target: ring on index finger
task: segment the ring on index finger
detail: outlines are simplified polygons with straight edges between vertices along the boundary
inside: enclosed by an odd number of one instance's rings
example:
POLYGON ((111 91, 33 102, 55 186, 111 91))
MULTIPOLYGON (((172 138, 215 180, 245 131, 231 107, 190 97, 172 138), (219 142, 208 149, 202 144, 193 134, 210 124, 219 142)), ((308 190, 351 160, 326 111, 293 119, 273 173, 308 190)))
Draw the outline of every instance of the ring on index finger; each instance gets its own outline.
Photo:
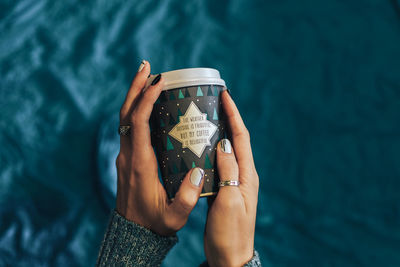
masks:
POLYGON ((118 134, 121 135, 125 136, 129 136, 131 132, 131 126, 129 125, 120 125, 118 129, 118 134))

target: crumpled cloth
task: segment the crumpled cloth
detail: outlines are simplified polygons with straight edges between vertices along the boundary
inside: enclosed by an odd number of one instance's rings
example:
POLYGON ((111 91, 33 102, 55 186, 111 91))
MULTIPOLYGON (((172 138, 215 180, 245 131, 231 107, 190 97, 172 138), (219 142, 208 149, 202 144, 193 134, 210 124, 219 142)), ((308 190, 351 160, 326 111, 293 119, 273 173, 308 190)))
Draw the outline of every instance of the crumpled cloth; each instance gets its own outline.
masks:
MULTIPOLYGON (((126 1, 81 1, 18 0, 1 2, 0 7, 0 206, 0 266, 94 266, 110 210, 115 204, 115 158, 118 151, 118 112, 131 81, 142 59, 150 60, 153 74, 174 69, 190 67, 213 67, 218 69, 230 89, 250 133, 255 162, 260 179, 260 185, 255 244, 264 266, 400 266, 400 208, 399 204, 400 150, 399 104, 400 100, 400 1, 344 1, 340 0, 314 1, 281 0, 277 1, 126 1)), ((165 258, 163 266, 196 266, 204 260, 202 238, 207 208, 206 199, 201 199, 184 227, 178 234, 180 241, 165 258)))

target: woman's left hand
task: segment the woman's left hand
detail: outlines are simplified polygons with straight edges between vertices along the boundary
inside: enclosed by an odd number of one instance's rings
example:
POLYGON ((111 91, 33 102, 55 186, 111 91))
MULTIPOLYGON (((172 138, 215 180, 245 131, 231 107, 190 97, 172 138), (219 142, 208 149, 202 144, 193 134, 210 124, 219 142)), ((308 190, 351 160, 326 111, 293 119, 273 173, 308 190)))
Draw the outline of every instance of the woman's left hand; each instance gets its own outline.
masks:
POLYGON ((204 181, 204 171, 199 168, 191 169, 186 175, 173 201, 168 200, 166 192, 159 179, 157 162, 151 143, 149 120, 154 104, 162 90, 164 81, 162 76, 157 83, 144 88, 150 72, 150 64, 144 60, 132 83, 120 112, 120 125, 131 125, 131 132, 129 136, 121 135, 120 140, 120 151, 116 161, 118 178, 117 189, 117 199, 116 210, 127 219, 145 227, 160 235, 167 236, 174 234, 185 225, 191 211, 197 202, 201 192, 204 181))
POLYGON ((230 130, 232 143, 227 139, 220 140, 217 147, 217 162, 218 174, 221 181, 232 180, 241 182, 239 186, 224 186, 220 188, 215 200, 210 199, 210 206, 208 214, 204 238, 204 247, 209 266, 242 266, 254 256, 254 242, 259 184, 259 178, 255 167, 250 140, 250 135, 233 100, 226 89, 221 94, 221 98, 223 109, 227 119, 227 124, 230 130))

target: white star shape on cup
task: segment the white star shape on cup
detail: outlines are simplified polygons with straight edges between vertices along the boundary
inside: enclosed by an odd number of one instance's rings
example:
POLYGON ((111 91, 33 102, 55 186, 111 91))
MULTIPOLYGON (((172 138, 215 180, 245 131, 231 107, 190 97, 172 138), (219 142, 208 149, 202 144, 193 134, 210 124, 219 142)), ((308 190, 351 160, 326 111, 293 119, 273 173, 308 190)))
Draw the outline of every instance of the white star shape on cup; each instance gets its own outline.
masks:
POLYGON ((200 158, 204 151, 207 146, 211 145, 210 140, 213 136, 217 130, 217 126, 207 119, 207 114, 200 111, 200 110, 192 100, 190 104, 183 116, 179 116, 179 123, 175 125, 172 129, 168 134, 178 141, 182 144, 182 148, 189 148, 196 156, 200 158))

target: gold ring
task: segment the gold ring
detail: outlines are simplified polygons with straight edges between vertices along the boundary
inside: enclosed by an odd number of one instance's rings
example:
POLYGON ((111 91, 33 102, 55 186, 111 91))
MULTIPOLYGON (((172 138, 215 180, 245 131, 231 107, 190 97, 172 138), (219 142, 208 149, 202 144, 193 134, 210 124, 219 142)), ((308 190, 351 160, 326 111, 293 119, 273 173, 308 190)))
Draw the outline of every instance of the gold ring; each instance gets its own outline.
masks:
POLYGON ((129 136, 131 131, 131 126, 129 125, 120 125, 118 129, 118 134, 120 135, 129 136))
POLYGON ((228 186, 239 186, 240 182, 236 180, 228 180, 224 181, 220 181, 218 184, 219 187, 228 186))

